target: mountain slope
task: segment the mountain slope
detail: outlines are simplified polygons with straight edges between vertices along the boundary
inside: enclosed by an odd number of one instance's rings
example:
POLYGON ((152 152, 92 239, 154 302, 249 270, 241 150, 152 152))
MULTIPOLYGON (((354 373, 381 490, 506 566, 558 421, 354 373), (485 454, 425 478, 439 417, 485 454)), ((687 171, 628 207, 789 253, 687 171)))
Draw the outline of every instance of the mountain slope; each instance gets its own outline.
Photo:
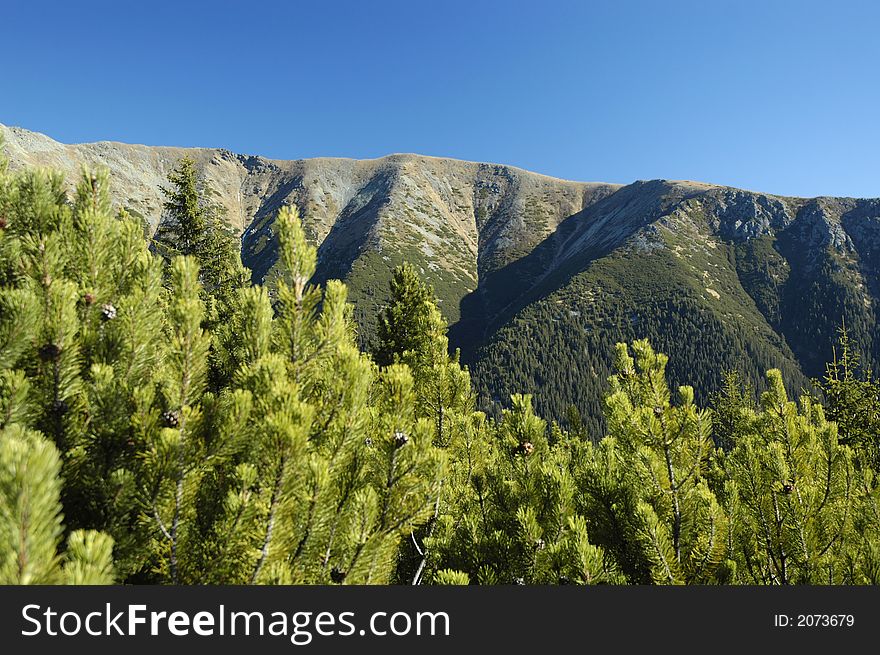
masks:
POLYGON ((471 366, 487 408, 503 404, 509 392, 532 392, 545 415, 562 419, 571 404, 595 422, 614 341, 648 336, 669 358, 673 378, 711 391, 726 368, 738 367, 758 385, 766 368, 779 367, 793 387, 805 387, 830 356, 837 326, 844 319, 864 354, 880 362, 877 311, 880 294, 880 201, 839 198, 789 198, 694 182, 642 181, 625 186, 564 181, 506 166, 409 155, 393 155, 373 160, 329 159, 279 161, 210 149, 159 148, 112 143, 65 145, 20 128, 1 128, 12 167, 43 165, 61 169, 72 181, 80 165, 106 165, 112 173, 116 203, 139 215, 153 230, 161 219, 160 185, 177 159, 187 153, 195 158, 241 237, 243 259, 258 281, 273 282, 277 257, 273 222, 279 206, 294 203, 300 208, 308 234, 319 247, 317 282, 339 277, 348 283, 364 344, 372 338, 376 313, 385 301, 390 270, 404 260, 416 263, 436 291, 451 327, 451 340, 471 366))
POLYGON ((615 342, 648 336, 658 349, 669 354, 672 379, 706 390, 717 388, 724 370, 738 368, 758 387, 768 366, 780 368, 792 389, 808 387, 808 377, 820 376, 831 355, 838 325, 844 320, 861 351, 872 360, 875 371, 880 357, 877 321, 880 238, 880 204, 877 200, 781 198, 721 187, 657 181, 630 185, 560 226, 553 238, 539 245, 529 256, 483 280, 486 292, 464 299, 466 321, 482 326, 477 337, 464 320, 454 327, 455 338, 474 347, 465 359, 473 364, 475 378, 490 404, 516 390, 535 392, 544 414, 559 417, 573 404, 587 417, 598 418, 601 390, 609 370, 609 352, 615 342), (516 294, 493 293, 493 289, 517 289, 516 294))
POLYGON ((73 185, 81 166, 105 166, 110 170, 115 203, 143 219, 153 231, 161 219, 162 198, 159 188, 176 161, 187 153, 194 158, 225 209, 228 221, 241 235, 242 257, 257 281, 271 281, 277 259, 273 225, 278 209, 285 204, 298 205, 308 233, 319 248, 318 282, 335 277, 347 281, 367 340, 373 331, 374 317, 386 294, 390 269, 407 259, 418 265, 437 292, 447 319, 454 324, 459 318, 459 300, 476 287, 480 276, 521 257, 555 229, 561 221, 618 188, 614 185, 569 182, 505 166, 410 155, 393 155, 374 160, 320 159, 280 161, 210 149, 157 148, 108 142, 67 145, 21 128, 1 128, 12 167, 47 166, 63 171, 73 185))

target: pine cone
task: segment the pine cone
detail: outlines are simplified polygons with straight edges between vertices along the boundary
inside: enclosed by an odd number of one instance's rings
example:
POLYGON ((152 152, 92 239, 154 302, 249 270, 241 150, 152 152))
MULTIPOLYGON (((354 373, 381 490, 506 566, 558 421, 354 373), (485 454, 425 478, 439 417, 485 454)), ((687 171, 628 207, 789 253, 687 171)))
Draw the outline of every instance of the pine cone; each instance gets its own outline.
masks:
POLYGON ((117 315, 117 311, 114 305, 106 303, 101 306, 101 318, 105 321, 109 321, 115 319, 117 315))
POLYGON ((336 566, 333 566, 330 572, 330 577, 332 582, 336 584, 341 584, 345 580, 346 576, 346 572, 336 566))
POLYGON ((83 297, 83 300, 87 306, 92 306, 95 302, 96 298, 94 294, 90 292, 86 292, 83 297))
POLYGON ((0 229, 6 229, 8 226, 8 222, 6 217, 4 216, 0 216, 0 229))
POLYGON ((162 419, 166 427, 175 428, 179 426, 180 419, 180 415, 178 411, 174 410, 167 410, 162 413, 162 419))
POLYGON ((394 433, 394 443, 396 448, 400 448, 404 446, 408 443, 409 439, 407 435, 399 430, 394 433))
POLYGON ((48 361, 53 361, 57 360, 63 350, 56 343, 49 343, 49 344, 42 345, 38 351, 38 355, 41 360, 45 362, 48 361))

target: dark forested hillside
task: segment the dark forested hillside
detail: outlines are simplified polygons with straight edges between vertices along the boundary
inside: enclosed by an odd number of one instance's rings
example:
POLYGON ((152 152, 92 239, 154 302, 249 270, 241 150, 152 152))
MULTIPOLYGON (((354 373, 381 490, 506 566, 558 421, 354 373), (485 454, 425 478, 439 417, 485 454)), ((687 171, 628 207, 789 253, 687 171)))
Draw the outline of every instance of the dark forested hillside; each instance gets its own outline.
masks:
MULTIPOLYGON (((544 414, 562 419, 572 404, 594 425, 599 418, 600 388, 610 368, 609 349, 615 341, 647 337, 670 356, 670 374, 674 381, 691 380, 704 394, 716 390, 725 370, 739 369, 757 389, 769 363, 781 370, 788 387, 801 390, 824 371, 824 363, 830 359, 838 325, 844 323, 876 372, 880 343, 876 333, 878 267, 875 253, 880 239, 880 205, 876 201, 783 199, 720 188, 702 189, 680 184, 653 182, 627 187, 562 224, 552 236, 521 260, 487 277, 475 293, 463 300, 463 318, 451 332, 464 346, 465 360, 472 366, 476 382, 489 408, 516 388, 535 394, 537 405, 544 414), (644 202, 629 224, 622 218, 615 196, 636 195, 644 202)), ((627 208, 631 198, 617 200, 627 208)))

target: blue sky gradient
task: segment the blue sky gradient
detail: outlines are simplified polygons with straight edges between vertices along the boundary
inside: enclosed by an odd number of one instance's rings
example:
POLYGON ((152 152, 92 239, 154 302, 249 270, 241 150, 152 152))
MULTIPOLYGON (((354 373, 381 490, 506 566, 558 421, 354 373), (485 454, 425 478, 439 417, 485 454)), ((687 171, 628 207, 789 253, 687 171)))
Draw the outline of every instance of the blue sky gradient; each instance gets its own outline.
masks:
POLYGON ((639 178, 693 179, 782 194, 880 196, 880 2, 747 1, 591 2, 442 1, 200 2, 51 2, 2 0, 0 122, 43 132, 63 142, 113 140, 160 145, 208 146, 284 159, 319 156, 374 157, 400 151, 505 163, 563 178, 627 183, 639 178))

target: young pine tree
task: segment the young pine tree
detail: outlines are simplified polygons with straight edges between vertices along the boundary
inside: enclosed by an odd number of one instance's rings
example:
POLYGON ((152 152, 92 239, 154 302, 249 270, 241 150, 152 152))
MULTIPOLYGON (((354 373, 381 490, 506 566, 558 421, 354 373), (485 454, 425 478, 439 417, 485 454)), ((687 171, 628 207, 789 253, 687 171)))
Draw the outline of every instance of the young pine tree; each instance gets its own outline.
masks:
POLYGON ((723 582, 729 577, 731 565, 727 557, 728 518, 710 489, 704 476, 713 452, 710 414, 695 405, 691 387, 679 387, 679 404, 674 404, 665 379, 666 357, 653 351, 646 340, 633 342, 634 359, 624 343, 617 346, 616 374, 610 378, 611 389, 606 399, 606 416, 608 435, 593 453, 598 458, 587 470, 585 486, 597 495, 587 500, 591 506, 587 516, 604 529, 595 533, 596 543, 608 548, 622 570, 638 577, 630 581, 670 584, 723 582), (620 516, 621 499, 627 515, 620 516))
POLYGON ((851 564, 862 538, 854 528, 858 489, 850 448, 839 444, 836 424, 827 421, 822 406, 803 396, 799 405, 789 400, 779 371, 772 370, 767 373, 768 389, 762 396, 760 412, 755 414, 726 461, 728 480, 723 500, 733 520, 734 530, 731 540, 739 563, 738 574, 743 581, 753 584, 833 584, 854 582, 851 564))

